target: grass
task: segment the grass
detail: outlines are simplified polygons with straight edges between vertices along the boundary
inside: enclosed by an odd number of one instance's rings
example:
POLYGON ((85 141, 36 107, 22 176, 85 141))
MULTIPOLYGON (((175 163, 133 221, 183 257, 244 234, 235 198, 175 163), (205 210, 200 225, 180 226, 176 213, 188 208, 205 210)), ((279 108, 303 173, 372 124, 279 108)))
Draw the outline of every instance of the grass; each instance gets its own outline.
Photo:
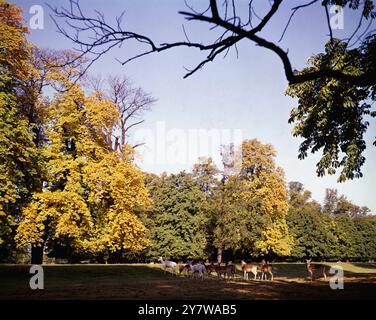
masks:
POLYGON ((304 263, 273 263, 274 281, 249 280, 245 281, 241 277, 240 265, 237 265, 237 274, 235 279, 217 279, 214 274, 203 281, 182 276, 175 276, 170 273, 164 274, 161 265, 136 264, 102 265, 44 265, 44 290, 30 290, 29 285, 29 266, 23 265, 0 265, 0 299, 376 299, 376 264, 344 263, 339 264, 344 270, 345 275, 344 280, 345 286, 344 290, 331 290, 328 281, 320 279, 310 283, 304 263))

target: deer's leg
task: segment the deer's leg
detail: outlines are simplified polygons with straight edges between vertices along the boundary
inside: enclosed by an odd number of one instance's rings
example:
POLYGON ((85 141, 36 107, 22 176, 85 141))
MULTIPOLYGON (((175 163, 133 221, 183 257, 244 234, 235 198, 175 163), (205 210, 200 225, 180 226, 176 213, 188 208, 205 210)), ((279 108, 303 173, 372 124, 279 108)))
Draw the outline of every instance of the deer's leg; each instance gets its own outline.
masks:
POLYGON ((325 268, 323 268, 323 274, 325 281, 327 277, 326 278, 325 268))
POLYGON ((273 273, 271 272, 269 272, 271 276, 271 281, 273 281, 273 273))

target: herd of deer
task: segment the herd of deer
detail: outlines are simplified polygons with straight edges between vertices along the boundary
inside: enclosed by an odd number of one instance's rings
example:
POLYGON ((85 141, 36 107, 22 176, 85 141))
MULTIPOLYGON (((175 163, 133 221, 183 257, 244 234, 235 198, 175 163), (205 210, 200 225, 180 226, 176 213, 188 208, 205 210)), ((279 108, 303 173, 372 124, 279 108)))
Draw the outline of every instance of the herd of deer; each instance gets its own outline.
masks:
MULTIPOLYGON (((217 274, 217 278, 235 278, 236 270, 235 265, 229 262, 224 265, 212 263, 208 264, 198 263, 193 265, 191 260, 186 264, 178 264, 175 262, 168 260, 164 260, 161 256, 158 260, 162 263, 165 274, 168 268, 172 269, 174 274, 177 275, 177 270, 181 274, 185 273, 189 275, 193 278, 197 277, 203 279, 205 272, 209 277, 213 272, 217 274)), ((261 273, 260 280, 267 280, 267 275, 270 274, 270 280, 273 280, 272 265, 264 260, 263 259, 260 265, 251 263, 247 263, 242 260, 241 265, 244 279, 248 281, 250 272, 254 275, 254 280, 256 280, 258 273, 261 273)), ((314 276, 317 272, 322 273, 326 280, 325 265, 319 264, 313 264, 309 258, 306 262, 307 272, 308 270, 312 282, 314 276)))
MULTIPOLYGON (((224 265, 212 263, 208 264, 198 263, 193 265, 191 260, 186 264, 178 264, 175 262, 168 260, 164 260, 161 256, 158 260, 162 263, 164 271, 165 273, 168 268, 172 269, 174 274, 177 274, 177 270, 181 274, 185 273, 193 277, 204 278, 205 272, 209 277, 212 273, 216 273, 218 278, 235 278, 236 270, 235 265, 229 262, 224 265)), ((263 259, 260 265, 246 263, 242 260, 242 268, 244 275, 244 279, 248 280, 248 273, 254 273, 254 279, 257 279, 257 274, 261 271, 261 280, 267 279, 267 274, 270 274, 272 281, 273 279, 272 266, 263 259)))

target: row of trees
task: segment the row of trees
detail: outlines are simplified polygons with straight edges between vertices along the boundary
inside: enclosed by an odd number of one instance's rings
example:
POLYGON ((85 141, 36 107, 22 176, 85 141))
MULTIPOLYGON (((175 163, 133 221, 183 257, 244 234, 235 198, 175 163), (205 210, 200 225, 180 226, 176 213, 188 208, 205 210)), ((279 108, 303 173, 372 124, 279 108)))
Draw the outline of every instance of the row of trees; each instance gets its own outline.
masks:
POLYGON ((225 258, 233 260, 244 258, 258 259, 262 256, 278 260, 302 260, 306 258, 338 260, 368 260, 376 258, 376 217, 369 214, 368 207, 359 207, 333 189, 327 189, 323 206, 311 199, 311 193, 299 182, 290 182, 286 191, 282 169, 275 166, 273 158, 275 153, 271 145, 264 145, 255 139, 243 142, 241 170, 234 174, 227 175, 216 168, 211 159, 202 159, 195 165, 192 173, 181 172, 177 174, 159 176, 148 174, 146 183, 154 203, 151 212, 142 218, 149 230, 152 245, 132 259, 151 260, 160 255, 173 257, 183 260, 189 258, 216 260, 221 254, 220 249, 224 251, 225 258))
POLYGON ((311 199, 311 193, 304 189, 303 185, 298 182, 291 182, 289 185, 290 207, 287 217, 287 221, 290 232, 294 239, 294 245, 292 249, 291 256, 295 258, 313 257, 331 259, 336 259, 364 260, 375 259, 376 255, 376 220, 374 215, 368 215, 369 211, 367 207, 360 207, 355 205, 344 196, 338 196, 337 191, 332 189, 327 189, 323 206, 311 199))

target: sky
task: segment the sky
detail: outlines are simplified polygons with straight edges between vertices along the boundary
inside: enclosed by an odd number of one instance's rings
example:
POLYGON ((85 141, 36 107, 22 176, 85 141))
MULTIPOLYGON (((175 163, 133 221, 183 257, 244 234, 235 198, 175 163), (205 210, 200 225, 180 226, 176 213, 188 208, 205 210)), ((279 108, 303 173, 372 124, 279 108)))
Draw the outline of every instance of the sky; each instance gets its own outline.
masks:
MULTIPOLYGON (((287 181, 301 181, 316 201, 323 202, 326 188, 335 188, 356 204, 367 206, 376 214, 376 168, 376 148, 371 145, 376 133, 374 120, 366 135, 367 148, 364 154, 367 160, 362 170, 365 177, 343 183, 336 183, 337 176, 316 177, 315 169, 321 153, 311 154, 304 160, 298 160, 298 150, 301 139, 292 136, 292 125, 287 123, 291 109, 297 106, 297 101, 285 95, 287 83, 281 62, 275 54, 245 39, 238 45, 238 55, 232 49, 225 58, 221 56, 187 79, 183 79, 187 68, 193 68, 205 57, 205 53, 189 48, 179 48, 144 57, 124 66, 117 62, 140 52, 141 48, 133 43, 127 43, 104 56, 90 68, 90 74, 104 77, 117 75, 130 77, 135 86, 141 87, 158 100, 144 116, 145 122, 132 131, 130 142, 145 142, 144 146, 138 148, 140 166, 143 170, 156 173, 166 172, 190 171, 198 156, 212 156, 219 165, 219 144, 256 138, 262 142, 272 144, 277 152, 276 162, 285 170, 287 181)), ((214 40, 220 30, 210 30, 209 25, 201 22, 187 22, 177 11, 187 10, 183 0, 81 0, 80 4, 85 14, 94 15, 94 9, 102 12, 108 20, 113 22, 124 10, 123 26, 135 32, 149 36, 157 43, 185 40, 182 24, 190 40, 207 43, 214 40)), ((318 4, 309 9, 302 9, 296 13, 282 41, 278 43, 283 49, 288 51, 293 68, 300 69, 304 67, 309 57, 323 51, 324 44, 328 39, 328 29, 323 8, 318 4)), ((69 0, 46 0, 42 2, 31 0, 12 0, 23 8, 25 20, 30 23, 32 6, 39 5, 43 10, 44 24, 43 29, 30 29, 29 39, 41 48, 72 49, 74 45, 58 32, 50 16, 51 12, 47 5, 69 7, 69 0)), ((294 6, 299 5, 301 1, 289 0, 282 4, 280 9, 260 35, 272 41, 277 42, 294 6)), ((358 22, 359 14, 345 9, 337 30, 333 30, 335 37, 344 38, 353 32, 358 22)), ((257 15, 262 16, 270 9, 269 0, 255 0, 257 15)), ((190 4, 197 10, 205 9, 207 0, 190 0, 190 4)), ((243 0, 239 2, 238 11, 240 15, 247 13, 247 1, 243 0)))

